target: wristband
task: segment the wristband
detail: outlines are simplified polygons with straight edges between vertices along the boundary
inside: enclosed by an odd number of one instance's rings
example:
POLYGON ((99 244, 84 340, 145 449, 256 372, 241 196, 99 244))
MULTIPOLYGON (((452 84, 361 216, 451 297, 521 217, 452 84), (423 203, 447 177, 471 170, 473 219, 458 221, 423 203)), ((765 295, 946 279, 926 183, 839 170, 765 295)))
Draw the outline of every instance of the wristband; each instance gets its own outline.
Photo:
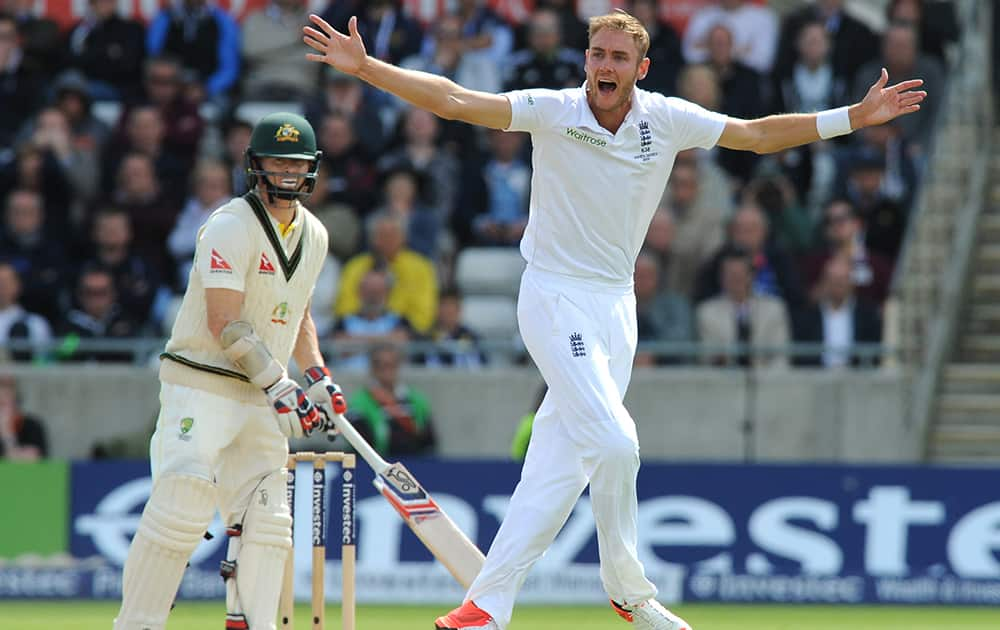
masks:
POLYGON ((307 385, 311 387, 311 386, 325 378, 331 378, 328 368, 324 366, 317 366, 306 369, 304 374, 306 379, 307 385))
POLYGON ((839 136, 846 135, 852 132, 851 124, 847 105, 836 109, 826 110, 817 113, 816 122, 816 128, 821 139, 828 139, 839 136))

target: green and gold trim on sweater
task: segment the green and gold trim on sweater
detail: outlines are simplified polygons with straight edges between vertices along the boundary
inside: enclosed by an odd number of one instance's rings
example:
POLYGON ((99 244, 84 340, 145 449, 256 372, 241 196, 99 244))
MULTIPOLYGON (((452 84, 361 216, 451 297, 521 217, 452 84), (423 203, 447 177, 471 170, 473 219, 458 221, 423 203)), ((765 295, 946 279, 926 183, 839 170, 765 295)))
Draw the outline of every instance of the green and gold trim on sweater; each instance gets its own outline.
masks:
POLYGON ((274 228, 267 210, 257 195, 253 192, 248 192, 243 197, 255 214, 277 256, 279 264, 286 280, 290 280, 292 276, 298 267, 302 257, 308 222, 303 216, 300 221, 302 232, 297 246, 291 257, 287 257, 280 237, 274 228))

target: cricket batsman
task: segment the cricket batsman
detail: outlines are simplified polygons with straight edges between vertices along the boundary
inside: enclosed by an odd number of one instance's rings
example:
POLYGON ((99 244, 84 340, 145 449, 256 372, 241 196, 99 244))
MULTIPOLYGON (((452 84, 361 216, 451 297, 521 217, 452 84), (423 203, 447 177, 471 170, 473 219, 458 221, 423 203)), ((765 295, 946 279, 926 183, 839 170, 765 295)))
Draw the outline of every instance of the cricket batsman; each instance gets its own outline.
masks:
POLYGON ((518 319, 522 338, 549 388, 536 416, 521 478, 483 567, 461 606, 435 621, 437 629, 494 630, 507 628, 518 592, 528 572, 556 536, 588 483, 598 537, 602 581, 614 610, 637 629, 690 630, 691 626, 656 602, 657 588, 647 579, 637 555, 637 477, 639 453, 635 423, 622 403, 630 378, 637 338, 633 275, 635 260, 679 150, 714 146, 768 153, 844 134, 918 110, 926 92, 913 90, 923 82, 913 79, 888 88, 885 69, 860 103, 816 114, 788 114, 747 121, 713 113, 691 103, 636 88, 649 69, 649 35, 639 21, 623 11, 590 18, 585 83, 577 88, 558 90, 534 89, 495 94, 467 90, 444 77, 398 68, 368 56, 353 17, 344 35, 313 14, 303 40, 316 51, 306 58, 335 67, 441 117, 503 130, 530 132, 534 146, 529 221, 519 248, 527 263, 519 292, 518 319))
POLYGON ((289 439, 332 427, 331 414, 346 412, 343 396, 325 368, 309 308, 313 288, 327 252, 327 230, 302 204, 314 189, 320 157, 311 123, 294 113, 270 113, 254 126, 245 159, 248 193, 215 210, 200 230, 189 284, 160 364, 160 411, 150 448, 153 488, 134 536, 124 569, 122 606, 113 626, 117 630, 163 630, 188 559, 204 535, 217 508, 228 526, 229 546, 222 573, 226 579, 226 629, 274 629, 284 567, 291 545, 291 517, 284 492, 289 439), (285 367, 292 356, 306 371, 307 392, 289 377, 285 367))

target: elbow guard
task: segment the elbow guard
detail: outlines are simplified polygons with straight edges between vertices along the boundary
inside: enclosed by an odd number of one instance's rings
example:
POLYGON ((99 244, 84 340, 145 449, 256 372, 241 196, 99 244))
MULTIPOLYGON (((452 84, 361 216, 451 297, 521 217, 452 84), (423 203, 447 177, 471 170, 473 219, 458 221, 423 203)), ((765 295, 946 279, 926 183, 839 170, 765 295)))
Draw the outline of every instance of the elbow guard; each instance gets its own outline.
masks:
POLYGON ((252 383, 264 390, 283 377, 285 373, 283 368, 272 356, 262 341, 254 332, 251 324, 245 321, 235 320, 226 325, 221 332, 220 339, 224 355, 245 373, 252 383))

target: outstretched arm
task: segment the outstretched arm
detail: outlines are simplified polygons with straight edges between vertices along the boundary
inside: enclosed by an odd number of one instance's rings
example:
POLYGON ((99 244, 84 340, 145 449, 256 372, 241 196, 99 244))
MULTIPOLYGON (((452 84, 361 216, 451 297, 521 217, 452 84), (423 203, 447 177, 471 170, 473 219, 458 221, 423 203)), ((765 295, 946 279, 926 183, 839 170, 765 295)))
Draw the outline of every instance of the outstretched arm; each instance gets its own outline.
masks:
POLYGON ((510 102, 504 96, 465 89, 447 78, 423 72, 402 69, 368 56, 358 30, 356 17, 352 17, 348 24, 349 35, 339 32, 319 16, 310 14, 310 20, 316 27, 308 26, 303 28, 305 43, 318 52, 305 55, 307 59, 329 65, 342 72, 353 75, 418 107, 429 111, 440 117, 498 129, 505 129, 510 126, 512 113, 510 102))
POLYGON ((760 154, 771 153, 849 132, 869 126, 880 125, 902 115, 918 111, 927 92, 913 90, 923 84, 921 79, 908 80, 887 88, 888 72, 883 68, 881 75, 861 102, 841 109, 815 114, 781 114, 753 120, 729 118, 718 144, 725 148, 753 151, 760 154))

